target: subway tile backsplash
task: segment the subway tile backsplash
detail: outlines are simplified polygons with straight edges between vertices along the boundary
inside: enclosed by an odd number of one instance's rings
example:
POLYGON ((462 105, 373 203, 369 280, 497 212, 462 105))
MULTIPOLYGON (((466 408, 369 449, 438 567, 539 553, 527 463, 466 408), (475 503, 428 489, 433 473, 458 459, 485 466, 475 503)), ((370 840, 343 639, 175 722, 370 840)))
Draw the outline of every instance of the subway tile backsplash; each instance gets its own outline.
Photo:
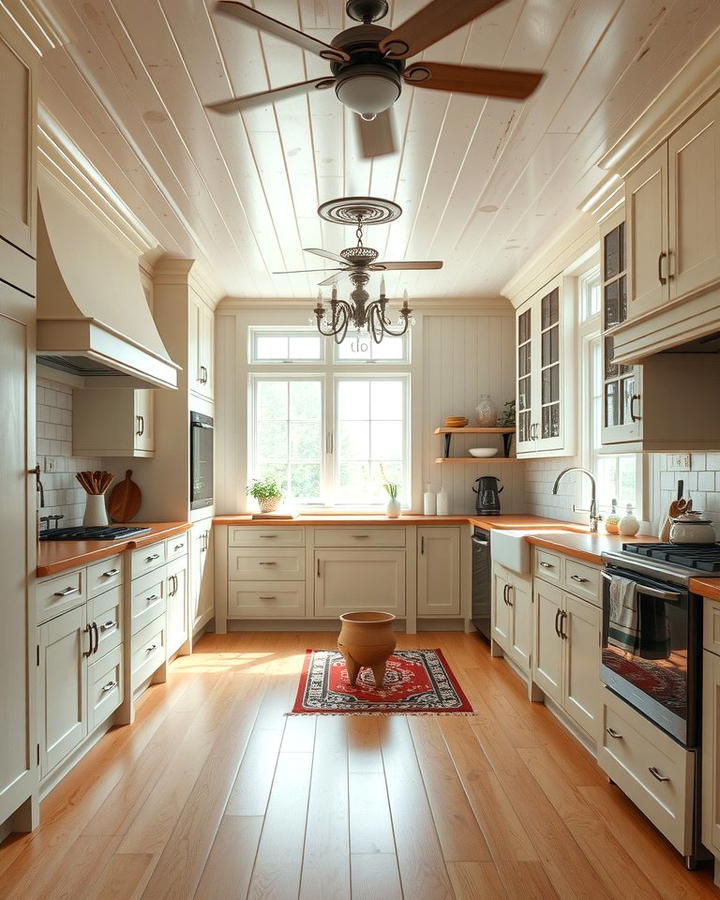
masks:
POLYGON ((75 478, 75 472, 102 468, 101 460, 92 458, 72 457, 72 388, 63 383, 39 377, 37 381, 37 456, 42 472, 41 477, 45 492, 45 507, 39 515, 63 515, 60 527, 82 524, 85 507, 85 493, 75 478), (49 456, 54 462, 55 472, 46 472, 45 460, 49 456))

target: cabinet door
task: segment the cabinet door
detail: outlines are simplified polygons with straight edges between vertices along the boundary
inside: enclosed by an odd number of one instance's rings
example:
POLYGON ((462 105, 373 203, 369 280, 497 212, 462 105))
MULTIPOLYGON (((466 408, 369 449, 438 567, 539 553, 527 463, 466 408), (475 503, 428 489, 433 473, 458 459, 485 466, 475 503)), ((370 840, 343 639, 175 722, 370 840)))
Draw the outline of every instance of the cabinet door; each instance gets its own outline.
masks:
POLYGON ((41 775, 45 776, 69 755, 81 742, 87 734, 87 654, 91 645, 86 620, 86 607, 82 606, 48 622, 39 628, 41 715, 40 733, 41 757, 41 775))
POLYGON ((188 355, 188 388, 195 393, 208 399, 213 399, 213 365, 214 343, 214 314, 199 298, 191 297, 188 313, 189 317, 188 338, 189 342, 188 355))
POLYGON ((601 710, 600 649, 601 611, 590 603, 565 593, 564 600, 565 615, 561 624, 561 631, 564 638, 565 650, 564 707, 570 717, 590 736, 596 739, 601 710))
POLYGON ((203 395, 209 399, 213 399, 214 393, 213 384, 214 370, 214 316, 213 311, 203 305, 200 312, 200 377, 203 395))
POLYGON ((417 571, 418 615, 460 616, 460 536, 458 527, 439 527, 418 528, 418 567, 417 571))
POLYGON ((537 363, 533 404, 535 451, 562 449, 564 445, 565 416, 567 412, 562 401, 563 366, 563 326, 559 285, 555 287, 537 300, 535 355, 537 363))
POLYGON ((401 550, 374 550, 328 549, 315 551, 315 594, 314 603, 315 615, 334 617, 350 611, 375 610, 388 612, 402 618, 405 614, 405 552, 401 550))
POLYGON ((515 661, 524 672, 530 672, 531 662, 533 626, 533 596, 531 579, 525 579, 519 576, 511 576, 509 582, 508 597, 511 613, 511 636, 510 653, 515 661))
POLYGON ((38 59, 28 44, 4 17, 3 32, 0 36, 0 130, 0 236, 30 255, 35 257, 36 205, 35 174, 36 75, 38 59))
POLYGON ((628 318, 630 319, 661 307, 669 299, 668 274, 668 216, 667 145, 664 144, 628 175, 625 184, 625 206, 627 219, 628 279, 628 318))
POLYGON ((505 569, 497 564, 493 564, 492 573, 491 627, 492 638, 506 651, 510 650, 512 625, 511 618, 511 609, 508 602, 508 577, 505 569))
POLYGON ((154 436, 154 390, 134 390, 134 409, 135 413, 134 444, 134 450, 150 453, 154 452, 155 447, 154 436))
POLYGON ((532 338, 536 311, 532 303, 528 302, 518 312, 516 323, 517 333, 517 393, 516 402, 517 416, 516 451, 518 455, 534 450, 533 433, 533 393, 534 389, 533 362, 534 347, 532 338))
POLYGON ((214 590, 212 527, 210 520, 195 524, 191 530, 191 589, 189 602, 190 618, 195 631, 210 620, 214 614, 214 590))
POLYGON ((532 661, 532 679, 544 692, 558 703, 562 703, 563 640, 559 632, 559 622, 563 604, 562 591, 557 587, 535 579, 533 583, 535 616, 534 651, 532 661))
POLYGON ((705 650, 703 656, 703 669, 702 784, 703 805, 702 810, 702 842, 718 856, 720 856, 720 657, 705 650))
POLYGON ((168 657, 174 654, 178 649, 188 638, 189 631, 188 624, 188 586, 187 582, 188 568, 187 557, 184 556, 168 564, 167 569, 166 598, 167 648, 168 657))
POLYGON ((671 297, 680 297, 695 288, 720 278, 720 95, 716 95, 671 136, 669 143, 669 246, 670 250, 669 287, 671 297))

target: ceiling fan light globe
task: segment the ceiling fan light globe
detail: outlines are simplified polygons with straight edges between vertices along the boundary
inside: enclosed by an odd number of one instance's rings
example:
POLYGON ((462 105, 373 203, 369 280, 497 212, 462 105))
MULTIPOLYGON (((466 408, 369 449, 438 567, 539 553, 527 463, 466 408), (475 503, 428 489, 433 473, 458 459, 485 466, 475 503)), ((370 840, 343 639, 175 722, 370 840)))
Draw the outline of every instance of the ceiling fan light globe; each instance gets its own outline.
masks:
POLYGON ((401 80, 397 71, 389 67, 370 65, 354 65, 344 72, 338 74, 335 87, 336 95, 343 105, 362 116, 366 121, 370 121, 378 114, 391 107, 399 97, 401 92, 401 80))

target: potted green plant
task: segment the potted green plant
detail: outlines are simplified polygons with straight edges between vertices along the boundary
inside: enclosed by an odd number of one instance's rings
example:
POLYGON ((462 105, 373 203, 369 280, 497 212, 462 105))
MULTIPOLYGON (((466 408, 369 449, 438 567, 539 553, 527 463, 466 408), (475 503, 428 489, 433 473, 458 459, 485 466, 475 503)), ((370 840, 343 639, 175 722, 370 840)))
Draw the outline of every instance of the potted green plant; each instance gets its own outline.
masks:
POLYGON ((383 486, 389 497, 386 509, 387 515, 394 518, 399 517, 401 512, 401 505, 398 499, 399 488, 399 484, 388 481, 383 468, 381 465, 381 472, 383 479, 383 486))
POLYGON ((283 496, 282 490, 278 481, 273 477, 269 476, 263 479, 253 479, 252 483, 248 486, 247 493, 257 501, 259 508, 262 513, 268 513, 276 511, 282 502, 283 496))
POLYGON ((513 400, 506 401, 499 417, 497 424, 501 427, 511 427, 516 425, 516 402, 514 398, 513 400))

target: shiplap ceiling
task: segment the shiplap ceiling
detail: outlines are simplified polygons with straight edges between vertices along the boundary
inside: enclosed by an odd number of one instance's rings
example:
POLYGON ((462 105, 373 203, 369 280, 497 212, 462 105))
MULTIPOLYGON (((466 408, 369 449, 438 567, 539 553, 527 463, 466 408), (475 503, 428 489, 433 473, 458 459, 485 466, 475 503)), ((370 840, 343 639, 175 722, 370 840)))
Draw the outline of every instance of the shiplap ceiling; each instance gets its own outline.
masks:
MULTIPOLYGON (((228 118, 205 112, 203 104, 327 74, 326 62, 214 12, 212 0, 34 0, 66 40, 43 54, 42 107, 130 208, 164 252, 202 258, 225 294, 241 297, 313 297, 319 277, 270 275, 273 270, 316 267, 317 257, 302 253, 302 246, 322 246, 336 252, 354 242, 351 230, 319 221, 317 204, 332 197, 367 194, 395 199, 405 210, 398 222, 368 230, 367 242, 388 259, 444 259, 441 272, 399 273, 389 280, 391 289, 425 297, 497 295, 508 278, 578 211, 578 205, 606 175, 594 164, 720 26, 720 3, 715 0, 508 0, 474 23, 425 51, 426 58, 441 62, 544 69, 547 77, 526 104, 405 87, 394 108, 400 149, 396 155, 369 161, 359 159, 351 119, 330 90, 228 118)), ((344 15, 344 0, 255 0, 258 9, 326 40, 352 23, 344 15)), ((424 4, 425 0, 393 0, 385 26, 399 23, 424 4)))

